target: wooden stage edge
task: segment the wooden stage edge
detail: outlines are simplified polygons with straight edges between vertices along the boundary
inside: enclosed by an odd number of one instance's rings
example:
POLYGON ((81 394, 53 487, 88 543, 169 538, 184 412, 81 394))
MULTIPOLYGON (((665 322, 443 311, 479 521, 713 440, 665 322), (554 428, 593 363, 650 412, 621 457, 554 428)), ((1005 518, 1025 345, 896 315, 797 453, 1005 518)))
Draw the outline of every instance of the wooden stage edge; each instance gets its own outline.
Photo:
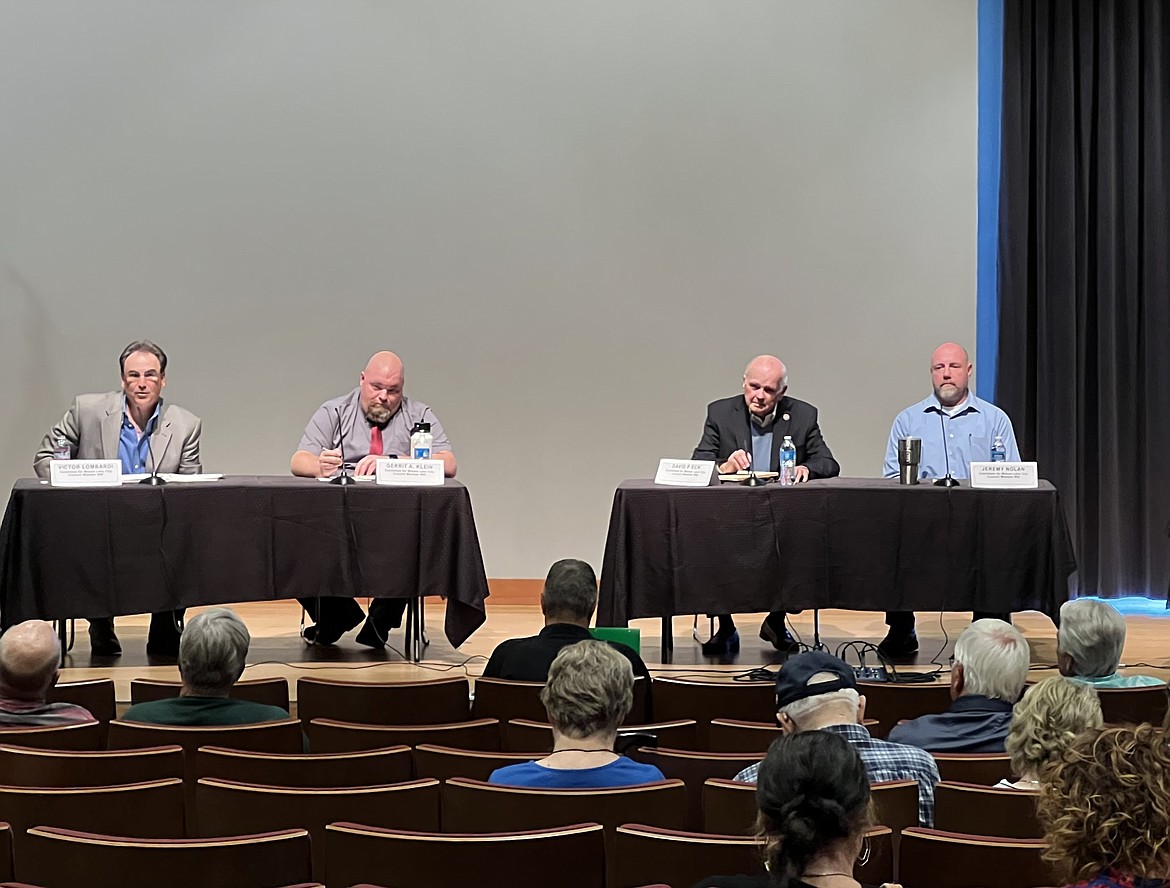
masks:
MULTIPOLYGON (((401 630, 395 630, 386 649, 375 651, 357 644, 351 631, 334 646, 310 646, 300 638, 301 610, 295 601, 253 602, 230 605, 248 624, 253 639, 244 678, 286 677, 294 700, 296 679, 304 675, 372 682, 418 680, 462 675, 477 678, 496 644, 508 638, 534 635, 544 626, 538 603, 541 580, 494 580, 485 624, 456 651, 443 635, 443 602, 427 598, 424 617, 429 644, 419 665, 404 660, 401 630)), ((757 636, 763 613, 735 616, 741 637, 740 653, 724 661, 703 657, 692 630, 705 640, 710 629, 705 617, 676 616, 673 621, 674 656, 671 664, 661 664, 661 621, 641 618, 629 624, 641 632, 641 654, 653 674, 724 680, 761 666, 776 669, 784 658, 757 636)), ((85 621, 77 620, 77 637, 61 671, 60 681, 113 677, 119 702, 129 701, 129 681, 136 677, 178 679, 175 660, 150 658, 145 652, 148 615, 118 617, 116 624, 124 655, 116 658, 91 657, 85 621)), ((1128 636, 1122 659, 1123 670, 1170 678, 1170 616, 1127 615, 1128 636)), ((955 639, 970 620, 970 613, 917 613, 920 652, 907 670, 926 671, 941 667, 939 679, 945 682, 955 639)), ((856 640, 876 644, 885 634, 883 613, 823 609, 820 613, 821 640, 834 654, 842 644, 856 640)), ((1032 679, 1055 673, 1056 629, 1049 617, 1034 611, 1015 615, 1013 621, 1031 645, 1032 679)), ((791 617, 791 627, 801 640, 812 641, 813 611, 791 617)), ((189 617, 203 608, 189 609, 189 617)), ((876 665, 872 654, 866 663, 876 665)))

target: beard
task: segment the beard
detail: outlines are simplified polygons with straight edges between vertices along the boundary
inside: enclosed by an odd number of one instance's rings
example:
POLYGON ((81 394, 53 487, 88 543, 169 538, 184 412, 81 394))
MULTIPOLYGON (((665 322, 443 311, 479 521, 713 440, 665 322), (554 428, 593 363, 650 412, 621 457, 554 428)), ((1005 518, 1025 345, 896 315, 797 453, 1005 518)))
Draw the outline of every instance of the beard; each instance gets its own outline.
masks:
POLYGON ((393 414, 391 410, 382 404, 374 402, 370 404, 363 412, 368 422, 374 425, 383 426, 389 421, 393 414))

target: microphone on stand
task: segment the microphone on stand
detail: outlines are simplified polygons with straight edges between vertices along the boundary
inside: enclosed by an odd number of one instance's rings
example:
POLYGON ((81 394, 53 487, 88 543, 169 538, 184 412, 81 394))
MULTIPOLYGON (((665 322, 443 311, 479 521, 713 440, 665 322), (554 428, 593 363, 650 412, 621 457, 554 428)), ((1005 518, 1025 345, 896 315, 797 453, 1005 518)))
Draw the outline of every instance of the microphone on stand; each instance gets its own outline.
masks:
POLYGON ((340 407, 336 407, 335 410, 337 417, 338 447, 340 451, 341 463, 340 473, 329 481, 330 484, 340 485, 345 486, 357 483, 355 478, 349 472, 345 459, 342 428, 341 427, 341 418, 340 407))
POLYGON ((945 476, 934 480, 933 485, 948 488, 960 486, 959 481, 952 477, 949 465, 949 453, 947 448, 945 426, 941 409, 939 410, 940 423, 940 431, 944 453, 946 472, 945 476))
MULTIPOLYGON (((137 483, 152 486, 159 486, 168 483, 166 479, 159 476, 158 471, 158 461, 154 458, 152 444, 152 440, 153 435, 147 435, 148 447, 148 453, 151 459, 152 467, 151 473, 148 477, 141 480, 137 483)), ((170 441, 169 436, 160 458, 164 457, 170 441)))

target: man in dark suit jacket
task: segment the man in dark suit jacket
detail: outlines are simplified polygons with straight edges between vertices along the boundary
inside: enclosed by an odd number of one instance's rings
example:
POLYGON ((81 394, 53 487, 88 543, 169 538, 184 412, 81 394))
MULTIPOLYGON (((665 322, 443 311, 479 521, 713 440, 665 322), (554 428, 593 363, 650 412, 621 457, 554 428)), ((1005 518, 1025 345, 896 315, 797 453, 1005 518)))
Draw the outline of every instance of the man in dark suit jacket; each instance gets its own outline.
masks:
MULTIPOLYGON (((840 468, 819 430, 817 409, 813 405, 787 396, 787 373, 785 365, 777 357, 766 355, 754 358, 746 368, 743 378, 743 394, 709 403, 702 437, 693 454, 692 459, 714 460, 721 474, 743 471, 753 466, 757 471, 777 471, 781 445, 785 436, 791 436, 796 448, 795 483, 840 475, 840 468)), ((739 638, 730 614, 720 614, 718 632, 702 647, 705 655, 720 655, 738 650, 739 638)), ((795 650, 797 645, 784 626, 784 612, 772 612, 760 628, 760 636, 781 651, 795 650)))

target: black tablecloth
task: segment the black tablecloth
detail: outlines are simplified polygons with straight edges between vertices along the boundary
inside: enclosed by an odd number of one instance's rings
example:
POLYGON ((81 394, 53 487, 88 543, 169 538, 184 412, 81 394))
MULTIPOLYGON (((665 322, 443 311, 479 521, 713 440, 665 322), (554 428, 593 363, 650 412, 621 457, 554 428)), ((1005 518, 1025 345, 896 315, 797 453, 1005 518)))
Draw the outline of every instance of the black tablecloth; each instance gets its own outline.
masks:
POLYGON ((209 482, 93 489, 52 488, 34 479, 17 481, 0 528, 0 616, 5 626, 30 618, 53 619, 142 613, 195 605, 341 595, 401 598, 432 594, 447 598, 445 634, 455 647, 463 643, 485 620, 484 604, 488 589, 468 491, 462 484, 448 479, 442 487, 380 487, 368 482, 341 488, 312 479, 240 476, 209 482))
POLYGON ((793 486, 682 488, 663 487, 644 480, 625 481, 615 493, 599 590, 598 625, 619 626, 634 618, 694 613, 749 612, 824 607, 861 610, 1040 611, 1054 617, 1068 595, 1068 578, 1076 566, 1066 522, 1054 486, 1042 481, 1038 490, 996 490, 900 485, 897 480, 835 478, 793 486))

